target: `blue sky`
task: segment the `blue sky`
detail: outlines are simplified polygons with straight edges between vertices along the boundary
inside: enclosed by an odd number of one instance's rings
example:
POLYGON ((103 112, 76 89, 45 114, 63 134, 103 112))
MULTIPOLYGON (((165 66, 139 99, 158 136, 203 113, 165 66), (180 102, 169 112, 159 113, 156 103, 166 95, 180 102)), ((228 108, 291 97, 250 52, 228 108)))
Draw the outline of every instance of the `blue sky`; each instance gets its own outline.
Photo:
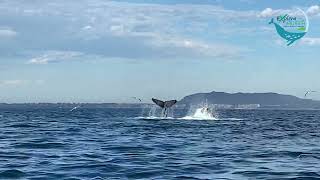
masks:
MULTIPOLYGON (((179 99, 192 93, 217 91, 236 92, 275 92, 294 95, 302 97, 306 90, 320 90, 319 70, 320 26, 320 2, 313 0, 275 0, 265 1, 259 0, 143 0, 128 1, 82 0, 54 0, 50 1, 36 0, 31 2, 20 0, 2 0, 0 4, 0 102, 133 102, 132 96, 140 97, 147 103, 151 97, 167 99, 179 99), (303 9, 308 15, 311 24, 307 36, 288 48, 285 43, 276 33, 273 26, 268 25, 270 18, 276 15, 293 10, 297 7, 303 9)), ((320 93, 313 93, 309 98, 320 99, 320 93)))

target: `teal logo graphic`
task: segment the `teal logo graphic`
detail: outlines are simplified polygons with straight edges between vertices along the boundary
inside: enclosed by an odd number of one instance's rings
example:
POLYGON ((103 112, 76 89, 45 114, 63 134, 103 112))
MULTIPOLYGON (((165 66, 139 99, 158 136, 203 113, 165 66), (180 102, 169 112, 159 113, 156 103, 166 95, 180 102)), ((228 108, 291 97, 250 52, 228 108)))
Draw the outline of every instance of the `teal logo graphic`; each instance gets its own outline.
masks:
POLYGON ((308 31, 309 23, 307 15, 301 9, 297 9, 299 10, 293 15, 286 14, 280 15, 275 18, 272 18, 269 24, 273 24, 278 34, 278 35, 287 41, 287 46, 291 45, 296 41, 302 38, 308 31))

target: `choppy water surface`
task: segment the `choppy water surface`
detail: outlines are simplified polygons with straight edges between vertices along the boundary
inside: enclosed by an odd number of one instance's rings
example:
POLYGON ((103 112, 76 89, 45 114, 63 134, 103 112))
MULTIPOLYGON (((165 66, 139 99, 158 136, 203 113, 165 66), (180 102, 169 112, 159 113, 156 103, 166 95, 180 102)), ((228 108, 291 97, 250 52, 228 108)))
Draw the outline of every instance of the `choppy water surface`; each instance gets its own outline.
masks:
MULTIPOLYGON (((0 179, 123 179, 295 179, 315 179, 320 178, 320 111, 270 110, 237 110, 219 111, 219 120, 185 120, 180 118, 165 120, 151 119, 145 120, 137 118, 141 113, 141 109, 87 109, 81 108, 71 112, 66 109, 14 109, 0 110, 0 179)), ((179 116, 183 116, 184 112, 174 112, 179 116)))

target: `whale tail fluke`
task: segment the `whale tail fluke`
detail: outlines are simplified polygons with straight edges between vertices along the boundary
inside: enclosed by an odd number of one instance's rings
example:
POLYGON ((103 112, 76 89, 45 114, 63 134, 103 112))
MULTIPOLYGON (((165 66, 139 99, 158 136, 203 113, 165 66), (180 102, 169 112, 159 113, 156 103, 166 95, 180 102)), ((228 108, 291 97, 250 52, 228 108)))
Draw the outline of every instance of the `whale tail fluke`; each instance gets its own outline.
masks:
POLYGON ((177 100, 163 101, 153 98, 152 97, 152 101, 160 107, 163 108, 169 108, 173 106, 173 105, 177 103, 177 100))
POLYGON ((153 98, 152 97, 152 101, 160 107, 162 108, 162 113, 161 113, 162 115, 161 116, 166 118, 168 115, 168 109, 173 106, 173 105, 177 103, 177 100, 163 101, 153 98))
POLYGON ((272 18, 269 23, 269 24, 273 24, 274 22, 274 18, 272 18))

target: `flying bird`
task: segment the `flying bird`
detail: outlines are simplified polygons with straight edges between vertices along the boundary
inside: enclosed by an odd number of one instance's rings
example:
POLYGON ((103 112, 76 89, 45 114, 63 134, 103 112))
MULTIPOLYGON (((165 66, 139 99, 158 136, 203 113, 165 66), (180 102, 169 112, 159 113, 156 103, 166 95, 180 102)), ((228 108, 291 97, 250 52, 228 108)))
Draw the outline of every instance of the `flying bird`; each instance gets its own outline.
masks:
POLYGON ((305 98, 309 93, 313 93, 318 91, 307 91, 304 96, 305 98))
POLYGON ((73 107, 70 111, 71 112, 79 108, 80 106, 81 105, 73 107))
POLYGON ((139 101, 139 102, 143 102, 142 101, 141 99, 136 97, 131 97, 139 101))

